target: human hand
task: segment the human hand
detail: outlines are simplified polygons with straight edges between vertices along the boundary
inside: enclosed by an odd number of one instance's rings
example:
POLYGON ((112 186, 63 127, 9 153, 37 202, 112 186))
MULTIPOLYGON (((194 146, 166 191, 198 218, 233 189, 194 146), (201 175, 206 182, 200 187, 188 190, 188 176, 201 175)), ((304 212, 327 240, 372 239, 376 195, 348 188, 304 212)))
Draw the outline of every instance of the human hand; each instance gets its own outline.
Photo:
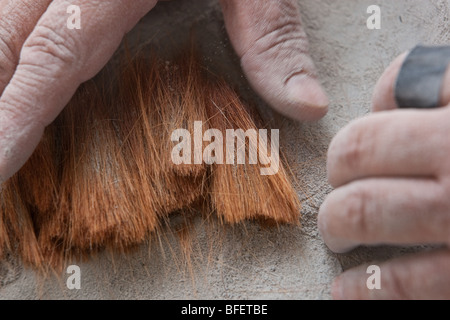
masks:
MULTIPOLYGON (((338 188, 327 197, 320 209, 318 225, 324 240, 330 249, 339 253, 347 252, 359 245, 393 244, 397 245, 422 244, 450 244, 450 142, 450 67, 446 74, 440 100, 443 108, 428 110, 397 110, 394 95, 395 81, 406 55, 404 54, 395 60, 380 79, 375 89, 373 104, 374 114, 352 122, 335 137, 330 146, 328 157, 328 178, 333 187, 338 188)), ((335 280, 332 289, 333 298, 339 299, 450 299, 450 250, 444 249, 396 259, 380 265, 381 271, 381 290, 369 290, 366 285, 367 277, 366 266, 346 271, 335 280)))
MULTIPOLYGON (((40 141, 44 128, 52 122, 62 110, 80 84, 94 76, 108 61, 126 33, 156 4, 157 0, 79 0, 70 2, 62 0, 0 0, 0 172, 0 183, 10 177, 24 164, 40 141), (66 10, 70 4, 79 5, 82 13, 82 30, 69 30, 66 26, 68 16, 66 10)), ((294 0, 274 1, 258 1, 222 0, 224 14, 230 37, 242 61, 243 68, 257 92, 279 111, 296 119, 305 120, 316 120, 327 112, 328 99, 315 78, 314 66, 307 54, 307 39, 301 27, 298 9, 294 0)))
POLYGON ((271 0, 267 1, 251 0, 220 0, 224 14, 225 22, 230 39, 241 61, 241 65, 251 85, 272 107, 282 114, 299 121, 314 121, 320 119, 327 113, 329 101, 326 95, 318 81, 314 64, 308 53, 309 46, 307 37, 303 29, 297 0, 271 0))

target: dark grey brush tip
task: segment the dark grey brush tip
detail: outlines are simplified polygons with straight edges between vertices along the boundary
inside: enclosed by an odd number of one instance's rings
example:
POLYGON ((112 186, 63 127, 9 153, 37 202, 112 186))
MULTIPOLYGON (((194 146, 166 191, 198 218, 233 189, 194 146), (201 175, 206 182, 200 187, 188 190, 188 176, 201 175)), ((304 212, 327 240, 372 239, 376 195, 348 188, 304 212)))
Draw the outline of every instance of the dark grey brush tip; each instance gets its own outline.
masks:
POLYGON ((450 46, 431 47, 417 46, 410 53, 405 60, 402 66, 396 83, 395 92, 396 101, 399 108, 416 108, 420 109, 437 108, 440 104, 440 95, 442 87, 443 79, 450 61, 450 46))

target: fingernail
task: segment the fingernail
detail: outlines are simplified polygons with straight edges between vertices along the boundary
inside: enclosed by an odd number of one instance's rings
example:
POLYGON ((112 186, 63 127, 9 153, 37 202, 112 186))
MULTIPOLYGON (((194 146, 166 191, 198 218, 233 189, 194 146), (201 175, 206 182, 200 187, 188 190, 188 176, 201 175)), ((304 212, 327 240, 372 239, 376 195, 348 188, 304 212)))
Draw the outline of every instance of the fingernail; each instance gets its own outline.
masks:
POLYGON ((329 100, 327 95, 319 82, 315 79, 305 74, 301 74, 293 77, 288 81, 287 85, 290 98, 298 104, 298 117, 305 121, 315 121, 325 116, 328 110, 329 100))

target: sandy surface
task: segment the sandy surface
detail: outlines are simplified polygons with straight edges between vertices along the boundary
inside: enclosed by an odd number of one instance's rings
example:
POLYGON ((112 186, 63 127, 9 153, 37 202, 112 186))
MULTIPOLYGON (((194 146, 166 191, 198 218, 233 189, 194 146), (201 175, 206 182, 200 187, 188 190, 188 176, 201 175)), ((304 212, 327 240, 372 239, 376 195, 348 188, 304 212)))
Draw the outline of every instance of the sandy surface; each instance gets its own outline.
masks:
MULTIPOLYGON (((278 230, 267 231, 250 224, 245 227, 220 229, 205 227, 199 219, 196 230, 197 239, 193 244, 192 262, 189 266, 182 261, 177 239, 169 234, 161 234, 161 241, 154 241, 149 245, 144 245, 135 253, 125 257, 104 254, 87 263, 79 264, 82 271, 82 290, 69 291, 65 285, 65 274, 59 281, 55 278, 44 280, 36 277, 32 271, 25 269, 12 258, 0 263, 0 299, 61 299, 325 299, 329 298, 329 284, 343 269, 372 260, 383 260, 415 250, 403 248, 361 248, 347 255, 335 255, 328 251, 321 240, 316 227, 317 211, 324 198, 332 190, 326 180, 326 149, 333 135, 349 121, 369 112, 371 93, 377 79, 393 58, 418 43, 450 43, 449 19, 450 7, 448 0, 379 0, 375 3, 371 0, 300 0, 305 22, 311 41, 311 50, 322 80, 332 100, 330 114, 317 124, 304 125, 292 122, 272 113, 259 99, 259 106, 266 118, 272 120, 274 126, 281 129, 283 146, 298 181, 297 190, 303 202, 303 228, 284 227, 278 230), (367 7, 376 3, 382 7, 382 30, 370 30, 366 29, 367 7)), ((141 43, 155 45, 162 52, 169 51, 186 40, 190 27, 194 24, 208 65, 214 70, 222 74, 239 89, 245 98, 256 99, 241 73, 239 64, 226 37, 222 16, 216 1, 202 0, 179 0, 159 4, 133 32, 132 38, 139 38, 141 43)))

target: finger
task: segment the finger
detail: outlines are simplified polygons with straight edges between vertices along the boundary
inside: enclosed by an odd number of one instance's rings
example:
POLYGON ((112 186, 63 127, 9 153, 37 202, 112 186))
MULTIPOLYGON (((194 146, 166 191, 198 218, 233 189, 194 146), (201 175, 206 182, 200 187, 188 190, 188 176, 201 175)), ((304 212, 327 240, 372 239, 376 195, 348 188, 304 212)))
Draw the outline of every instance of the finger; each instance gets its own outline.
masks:
POLYGON ((274 108, 282 114, 301 121, 317 120, 326 114, 329 101, 317 79, 316 72, 313 62, 308 53, 308 40, 301 23, 299 9, 295 0, 265 1, 251 0, 247 1, 235 0, 221 0, 226 26, 232 43, 241 60, 241 63, 249 81, 256 91, 274 108))
POLYGON ((418 179, 368 179, 354 182, 333 191, 326 199, 319 210, 318 227, 325 242, 332 251, 340 253, 349 251, 360 245, 403 244, 411 244, 422 243, 435 244, 450 243, 450 206, 448 202, 448 191, 440 184, 434 180, 418 179))
POLYGON ((450 128, 442 119, 449 118, 445 109, 437 109, 432 111, 398 110, 400 111, 379 113, 354 121, 335 136, 328 151, 328 179, 335 188, 351 181, 367 177, 408 176, 412 175, 419 176, 434 176, 447 167, 441 160, 447 158, 448 143, 447 139, 450 128))
MULTIPOLYGON (((387 68, 379 80, 375 87, 372 102, 372 110, 375 112, 396 109, 397 105, 395 97, 395 87, 397 79, 403 63, 408 53, 404 53, 394 60, 392 64, 387 68)), ((440 98, 441 106, 446 106, 450 104, 450 65, 444 77, 440 98)))
POLYGON ((78 0, 69 3, 79 6, 81 10, 82 26, 81 30, 67 28, 67 1, 55 0, 50 5, 36 27, 25 42, 21 52, 19 63, 14 75, 0 99, 0 176, 5 180, 21 167, 39 142, 45 126, 52 122, 69 100, 79 85, 93 76, 104 66, 120 43, 121 39, 156 2, 147 0, 132 1, 122 0, 100 1, 78 0))
POLYGON ((0 2, 0 87, 0 96, 13 75, 18 62, 21 49, 23 44, 52 0, 4 0, 0 2))
POLYGON ((443 300, 450 299, 450 275, 448 271, 450 264, 450 250, 442 250, 444 251, 431 252, 413 255, 393 260, 380 265, 380 280, 381 288, 370 290, 367 285, 368 279, 371 275, 367 270, 367 266, 362 266, 345 272, 336 278, 332 286, 332 295, 334 299, 341 300, 345 299, 352 300, 443 300))

